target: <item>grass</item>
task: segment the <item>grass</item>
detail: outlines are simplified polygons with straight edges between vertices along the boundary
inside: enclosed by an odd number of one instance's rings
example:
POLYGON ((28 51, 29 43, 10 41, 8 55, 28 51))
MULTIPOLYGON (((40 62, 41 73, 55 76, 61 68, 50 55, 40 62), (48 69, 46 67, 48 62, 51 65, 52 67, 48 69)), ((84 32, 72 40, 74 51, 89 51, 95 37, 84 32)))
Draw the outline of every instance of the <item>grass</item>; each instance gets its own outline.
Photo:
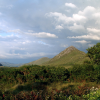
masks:
POLYGON ((50 60, 49 62, 42 64, 43 65, 48 66, 46 65, 55 66, 62 66, 64 67, 71 66, 72 68, 73 64, 77 63, 75 64, 83 64, 84 60, 90 60, 87 56, 86 58, 86 54, 84 52, 77 50, 75 50, 69 53, 70 54, 65 54, 65 55, 58 59, 55 59, 55 57, 50 60))
MULTIPOLYGON (((74 99, 73 99, 73 95, 71 98, 71 95, 67 98, 63 95, 67 92, 68 88, 71 88, 68 90, 72 89, 71 90, 75 90, 77 93, 78 86, 82 87, 83 86, 85 85, 83 84, 87 84, 87 86, 89 86, 91 91, 90 93, 85 95, 85 94, 80 97, 85 98, 89 98, 84 100, 97 100, 95 99, 100 97, 100 89, 96 91, 95 92, 95 88, 93 91, 93 87, 98 88, 97 84, 95 82, 85 83, 87 82, 79 83, 72 82, 68 83, 63 83, 59 82, 57 83, 53 83, 49 85, 46 86, 46 91, 45 89, 44 94, 46 95, 45 98, 45 100, 49 100, 47 99, 46 98, 47 98, 51 96, 54 98, 55 98, 58 100, 76 100, 81 100, 79 96, 74 95, 74 99), (58 97, 59 99, 57 99, 58 97), (64 99, 65 97, 66 99, 64 99)), ((22 87, 20 86, 26 86, 24 85, 14 85, 16 86, 12 87, 14 89, 9 90, 9 94, 11 91, 14 95, 15 93, 17 97, 19 94, 21 98, 21 96, 24 97, 26 96, 27 99, 27 95, 31 95, 31 92, 38 93, 39 93, 43 96, 42 92, 44 91, 39 91, 41 90, 38 91, 33 89, 33 90, 28 89, 30 90, 21 89, 22 87)), ((70 95, 72 91, 69 93, 70 95)), ((7 93, 7 92, 8 91, 4 92, 7 93)), ((31 100, 33 99, 28 99, 31 100)), ((38 99, 41 100, 43 99, 38 99)), ((54 100, 56 99, 52 99, 54 100)))
MULTIPOLYGON (((49 61, 50 59, 51 58, 44 57, 39 59, 35 61, 34 61, 24 64, 25 65, 33 65, 31 64, 36 65, 34 64, 38 65, 42 65, 41 64, 49 61)), ((21 66, 23 66, 22 64, 21 66)))

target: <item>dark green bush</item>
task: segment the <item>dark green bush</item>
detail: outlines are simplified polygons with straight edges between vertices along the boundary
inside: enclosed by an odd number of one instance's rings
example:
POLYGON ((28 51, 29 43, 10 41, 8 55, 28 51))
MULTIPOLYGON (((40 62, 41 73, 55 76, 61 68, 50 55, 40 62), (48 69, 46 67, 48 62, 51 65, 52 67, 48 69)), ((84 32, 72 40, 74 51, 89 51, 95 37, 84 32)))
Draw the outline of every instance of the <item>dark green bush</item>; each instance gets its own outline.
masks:
POLYGON ((70 79, 72 80, 81 81, 82 80, 95 81, 95 74, 94 76, 95 71, 93 70, 95 70, 92 64, 86 64, 78 65, 80 64, 75 64, 72 68, 70 72, 71 72, 71 76, 70 79))

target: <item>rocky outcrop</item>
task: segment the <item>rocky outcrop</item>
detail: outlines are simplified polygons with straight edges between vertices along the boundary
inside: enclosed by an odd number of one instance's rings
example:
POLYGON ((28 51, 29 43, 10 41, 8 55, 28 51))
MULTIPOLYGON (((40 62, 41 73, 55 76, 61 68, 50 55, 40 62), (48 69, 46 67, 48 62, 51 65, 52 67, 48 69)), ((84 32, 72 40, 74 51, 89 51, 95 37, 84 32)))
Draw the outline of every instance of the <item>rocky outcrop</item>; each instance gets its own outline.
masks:
POLYGON ((65 49, 65 50, 61 52, 52 59, 51 58, 51 62, 52 60, 56 60, 65 55, 73 51, 74 50, 79 50, 77 49, 73 46, 71 46, 65 49))

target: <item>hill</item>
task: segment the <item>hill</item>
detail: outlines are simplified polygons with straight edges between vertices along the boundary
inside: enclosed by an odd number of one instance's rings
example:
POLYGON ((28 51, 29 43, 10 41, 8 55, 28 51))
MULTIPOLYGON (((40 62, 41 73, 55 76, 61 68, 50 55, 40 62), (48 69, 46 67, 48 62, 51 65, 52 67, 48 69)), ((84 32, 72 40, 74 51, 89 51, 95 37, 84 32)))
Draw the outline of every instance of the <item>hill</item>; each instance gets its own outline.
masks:
MULTIPOLYGON (((44 57, 42 58, 41 58, 37 60, 24 64, 25 65, 41 65, 41 64, 49 61, 50 59, 51 58, 44 57)), ((23 66, 22 64, 21 66, 23 66)))
POLYGON ((45 65, 58 66, 65 66, 70 65, 75 63, 78 64, 82 64, 84 60, 87 60, 85 59, 90 60, 90 58, 88 57, 86 57, 86 53, 77 49, 73 46, 71 46, 65 49, 65 50, 61 52, 50 60, 50 61, 44 63, 41 65, 45 65))
POLYGON ((2 63, 2 66, 13 67, 18 67, 22 65, 23 64, 17 64, 5 62, 0 62, 1 65, 2 63))

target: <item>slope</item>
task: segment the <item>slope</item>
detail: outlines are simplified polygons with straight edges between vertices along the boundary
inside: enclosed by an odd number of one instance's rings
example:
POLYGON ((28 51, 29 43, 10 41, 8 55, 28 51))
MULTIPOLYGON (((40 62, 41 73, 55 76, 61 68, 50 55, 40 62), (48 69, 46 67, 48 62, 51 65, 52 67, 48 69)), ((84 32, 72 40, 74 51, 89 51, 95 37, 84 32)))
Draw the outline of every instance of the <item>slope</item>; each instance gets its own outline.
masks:
MULTIPOLYGON (((33 61, 29 63, 23 64, 26 65, 41 65, 41 64, 46 62, 50 60, 50 58, 44 57, 42 58, 41 58, 37 60, 33 61)), ((23 65, 22 64, 22 66, 23 66, 23 65)))
POLYGON ((86 57, 86 53, 77 49, 73 46, 71 46, 67 48, 63 51, 54 57, 49 61, 42 64, 42 65, 46 65, 57 66, 62 66, 63 65, 64 66, 73 64, 77 63, 75 64, 82 64, 84 60, 87 60, 85 59, 90 60, 89 57, 86 57))

